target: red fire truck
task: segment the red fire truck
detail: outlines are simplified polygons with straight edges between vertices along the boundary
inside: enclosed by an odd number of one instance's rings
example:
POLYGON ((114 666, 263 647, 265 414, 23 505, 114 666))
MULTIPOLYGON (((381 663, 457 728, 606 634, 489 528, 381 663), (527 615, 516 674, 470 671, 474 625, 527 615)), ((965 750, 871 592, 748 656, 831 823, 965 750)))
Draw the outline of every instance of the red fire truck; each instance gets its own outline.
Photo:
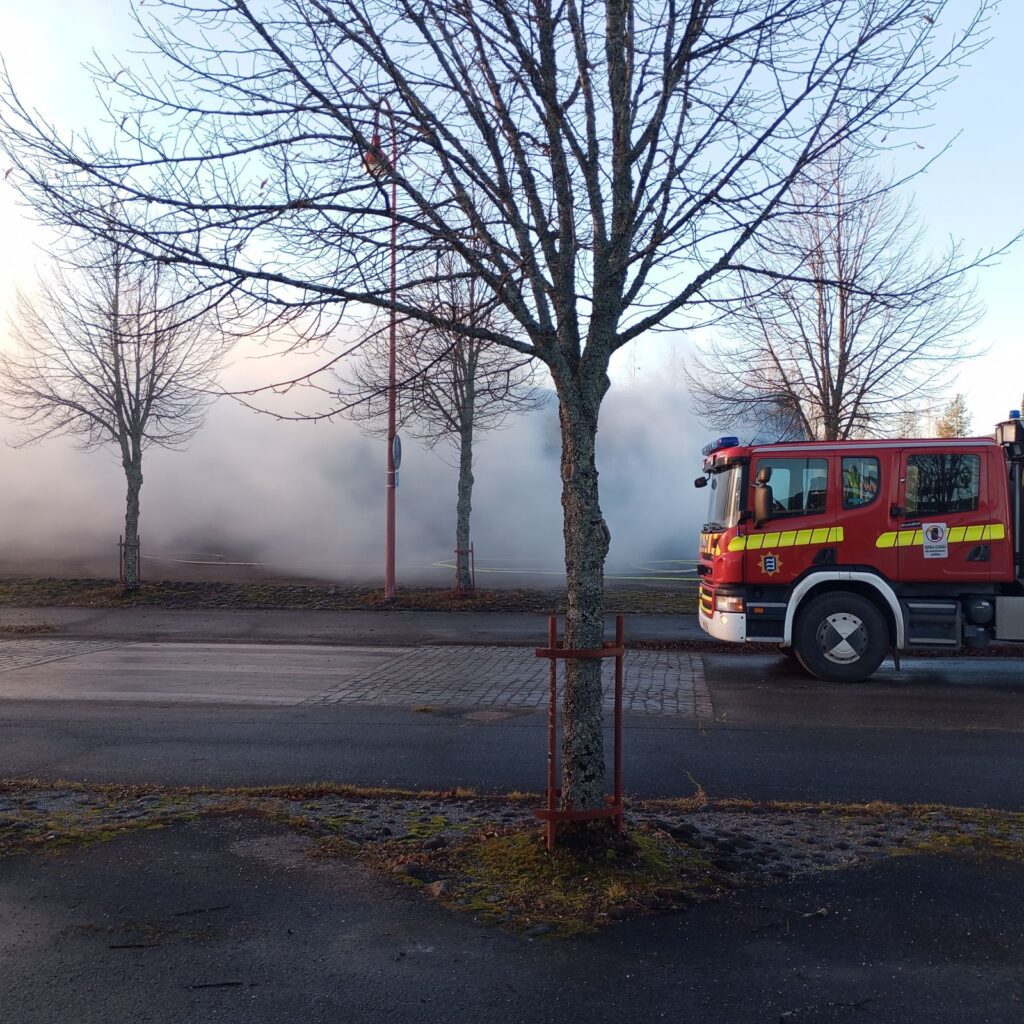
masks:
POLYGON ((1024 641, 1024 431, 1018 410, 990 438, 808 442, 742 445, 736 437, 724 437, 704 448, 704 473, 695 483, 710 490, 708 521, 701 531, 699 621, 706 633, 724 641, 774 643, 822 680, 855 682, 871 676, 891 649, 898 668, 900 652, 920 648, 982 647, 991 641, 1024 641))

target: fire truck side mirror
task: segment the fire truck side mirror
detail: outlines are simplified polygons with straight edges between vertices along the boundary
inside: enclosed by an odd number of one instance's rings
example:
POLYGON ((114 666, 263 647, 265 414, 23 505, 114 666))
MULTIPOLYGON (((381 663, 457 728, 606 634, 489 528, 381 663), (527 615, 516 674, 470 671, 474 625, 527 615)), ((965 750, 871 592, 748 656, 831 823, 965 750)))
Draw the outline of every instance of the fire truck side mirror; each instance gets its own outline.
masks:
POLYGON ((694 486, 697 488, 702 488, 708 486, 708 481, 706 477, 702 476, 694 479, 694 486))
MULTIPOLYGON (((773 490, 771 486, 758 480, 754 493, 754 516, 755 526, 759 526, 768 521, 772 518, 773 498, 773 490)), ((764 471, 758 473, 759 478, 764 471)))
POLYGON ((770 481, 772 474, 772 467, 769 465, 760 467, 756 475, 755 484, 758 486, 767 485, 770 481))

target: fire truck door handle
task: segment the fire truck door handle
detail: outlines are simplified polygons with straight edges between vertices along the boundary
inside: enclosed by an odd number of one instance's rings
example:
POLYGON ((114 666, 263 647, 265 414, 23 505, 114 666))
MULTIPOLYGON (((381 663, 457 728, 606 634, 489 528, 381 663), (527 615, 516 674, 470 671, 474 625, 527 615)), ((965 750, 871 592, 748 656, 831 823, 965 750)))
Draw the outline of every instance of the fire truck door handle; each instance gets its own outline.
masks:
POLYGON ((987 562, 991 560, 989 544, 981 544, 971 548, 966 560, 970 562, 987 562))
POLYGON ((890 517, 899 517, 904 515, 904 509, 900 506, 894 504, 890 506, 890 517))

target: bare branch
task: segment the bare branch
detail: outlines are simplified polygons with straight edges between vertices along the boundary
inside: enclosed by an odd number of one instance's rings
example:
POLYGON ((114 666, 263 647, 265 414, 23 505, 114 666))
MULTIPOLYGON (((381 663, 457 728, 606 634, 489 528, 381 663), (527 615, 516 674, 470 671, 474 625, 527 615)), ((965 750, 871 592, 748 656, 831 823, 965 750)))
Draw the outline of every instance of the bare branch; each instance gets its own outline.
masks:
POLYGON ((34 295, 19 293, 11 332, 17 348, 0 354, 0 409, 23 426, 17 445, 31 444, 56 435, 72 435, 83 450, 111 446, 119 455, 126 476, 128 495, 125 529, 126 583, 130 588, 138 584, 138 522, 143 453, 149 445, 175 449, 186 444, 203 423, 213 379, 232 340, 216 330, 217 323, 204 299, 186 294, 171 268, 133 261, 125 248, 102 240, 74 245, 49 278, 41 280, 34 295))
POLYGON ((887 184, 858 163, 838 153, 802 179, 787 205, 787 216, 775 218, 741 272, 741 300, 728 302, 731 339, 709 345, 687 374, 697 409, 717 425, 746 424, 774 434, 833 440, 882 433, 896 428, 902 411, 940 395, 956 362, 982 351, 965 343, 965 335, 981 315, 967 275, 979 262, 964 260, 957 245, 936 258, 922 255, 919 224, 909 204, 888 189, 887 184))

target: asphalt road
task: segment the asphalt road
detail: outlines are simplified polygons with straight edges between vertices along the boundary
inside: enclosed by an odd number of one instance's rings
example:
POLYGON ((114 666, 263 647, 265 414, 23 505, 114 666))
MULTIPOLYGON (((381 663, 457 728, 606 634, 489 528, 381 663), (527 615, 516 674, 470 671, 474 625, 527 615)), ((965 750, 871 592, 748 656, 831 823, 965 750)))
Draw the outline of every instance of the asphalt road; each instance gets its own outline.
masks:
MULTIPOLYGON (((122 836, 115 842, 0 861, 0 1017, 5 1023, 218 1020, 257 1024, 288 1020, 601 1022, 693 1018, 712 1024, 847 1021, 1011 1024, 1021 1019, 1022 866, 1009 858, 907 857, 730 892, 720 901, 558 942, 526 939, 445 911, 351 859, 320 861, 305 855, 307 839, 263 822, 241 818, 204 820, 122 836)), ((540 789, 544 779, 545 715, 528 709, 305 703, 348 675, 357 680, 385 662, 413 675, 449 633, 487 643, 520 634, 525 622, 363 616, 351 619, 168 615, 144 622, 85 612, 51 619, 55 631, 0 645, 0 776, 173 784, 248 785, 325 780, 416 788, 540 789), (393 647, 397 634, 434 645, 418 665, 415 649, 393 647), (322 643, 339 630, 351 646, 322 643)), ((625 720, 625 777, 631 793, 685 795, 699 782, 713 795, 787 799, 930 801, 1023 808, 1024 658, 919 659, 858 686, 828 686, 808 679, 786 658, 723 653, 675 658, 680 682, 711 697, 687 714, 635 714, 625 720)), ((652 637, 679 623, 646 623, 652 637)))
MULTIPOLYGON (((236 664, 215 683, 203 676, 202 646, 172 645, 165 667, 142 686, 123 663, 104 688, 68 700, 55 685, 44 699, 28 699, 7 681, 8 696, 0 699, 0 776, 166 784, 251 785, 323 780, 420 788, 472 787, 480 790, 541 789, 544 777, 545 715, 536 711, 312 705, 295 703, 324 685, 315 647, 208 647, 236 664), (273 672, 244 671, 246 665, 258 665, 262 654, 273 664, 273 672)), ((641 796, 688 793, 697 781, 711 794, 766 799, 934 801, 1018 809, 1023 806, 1024 661, 1017 659, 920 659, 857 686, 826 685, 806 678, 785 658, 723 654, 704 656, 704 672, 713 703, 711 717, 627 716, 625 734, 625 776, 628 790, 641 796)), ((334 650, 357 665, 388 652, 354 648, 334 650)), ((62 679, 75 678, 64 664, 62 679)))
POLYGON ((874 1024, 1013 1024, 1020 1021, 1024 999, 1020 968, 1024 950, 1024 867, 1012 861, 903 857, 853 871, 823 872, 794 881, 739 891, 679 913, 625 922, 592 935, 558 941, 530 940, 445 910, 351 860, 315 860, 305 855, 302 838, 245 818, 190 823, 160 832, 145 831, 58 857, 10 857, 0 873, 0 960, 4 1024, 220 1021, 236 1024, 335 1024, 339 1021, 577 1024, 694 1020, 707 1024, 819 1024, 862 1021, 874 1024))

